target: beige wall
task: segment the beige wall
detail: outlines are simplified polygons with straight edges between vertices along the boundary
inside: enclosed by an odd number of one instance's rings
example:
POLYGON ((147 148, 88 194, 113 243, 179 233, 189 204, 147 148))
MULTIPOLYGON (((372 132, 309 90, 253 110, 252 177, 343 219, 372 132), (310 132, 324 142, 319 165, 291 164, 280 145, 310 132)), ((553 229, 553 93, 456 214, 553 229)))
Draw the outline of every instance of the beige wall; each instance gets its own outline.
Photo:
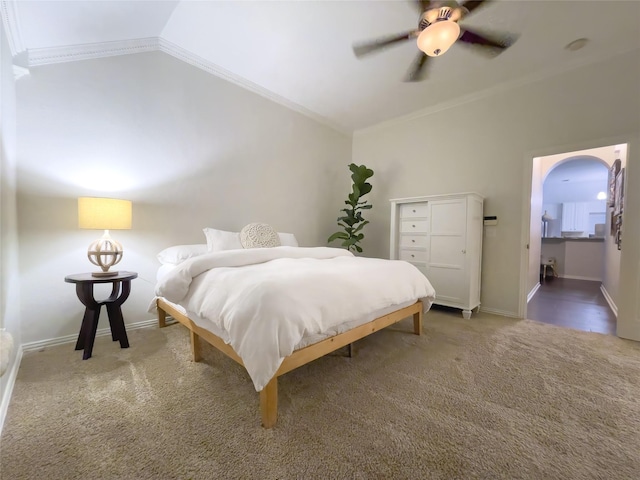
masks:
POLYGON ((602 281, 603 277, 603 265, 604 243, 595 241, 566 241, 565 245, 564 268, 562 274, 565 278, 570 278, 597 281, 602 281))
MULTIPOLYGON (((65 275, 94 270, 86 257, 86 248, 101 232, 77 229, 76 197, 85 195, 122 197, 133 201, 133 229, 110 233, 124 245, 124 258, 117 268, 139 272, 139 278, 132 282, 132 294, 122 308, 127 323, 153 318, 146 310, 153 297, 157 263, 156 254, 167 246, 185 243, 205 243, 203 226, 238 231, 247 223, 258 221, 272 223, 279 231, 295 233, 302 246, 325 245, 327 237, 338 227, 334 224, 350 181, 347 166, 351 159, 351 138, 273 102, 162 53, 156 52, 37 67, 18 86, 18 190, 21 278, 24 294, 22 303, 23 343, 77 335, 83 312, 72 285, 64 282, 65 275)), ((108 327, 103 316, 100 327, 108 327)))
POLYGON ((543 258, 554 258, 556 261, 556 272, 559 277, 593 281, 603 281, 604 259, 604 241, 600 240, 579 240, 549 239, 542 242, 542 248, 541 250, 543 258))
MULTIPOLYGON (((638 210, 640 205, 640 128, 637 128, 628 149, 625 176, 625 190, 623 221, 623 237, 618 290, 618 308, 617 335, 626 338, 640 341, 640 214, 638 210)), ((640 86, 638 86, 638 94, 640 97, 640 86)), ((640 56, 637 60, 640 64, 640 56)), ((640 112, 636 113, 640 118, 640 112)))
POLYGON ((16 109, 15 86, 12 67, 11 54, 4 30, 4 25, 0 21, 0 72, 1 76, 0 101, 0 326, 13 336, 14 346, 6 373, 0 378, 0 430, 1 428, 5 410, 8 404, 9 373, 15 362, 18 347, 21 343, 19 305, 20 296, 18 268, 18 247, 16 201, 16 109))
MULTIPOLYGON (((376 171, 380 187, 372 193, 372 202, 380 207, 372 209, 373 232, 365 240, 370 251, 381 257, 388 257, 389 198, 469 191, 476 191, 485 196, 485 215, 497 215, 496 236, 485 235, 483 249, 482 304, 486 310, 518 316, 526 297, 528 256, 525 248, 529 238, 529 221, 532 159, 538 156, 575 149, 570 147, 640 131, 640 58, 638 50, 533 83, 504 90, 501 94, 480 99, 420 117, 383 125, 358 132, 354 135, 353 156, 355 163, 365 163, 376 171)), ((640 161, 640 153, 630 154, 630 162, 640 161)), ((628 178, 631 190, 635 187, 631 174, 628 178)), ((627 212, 631 217, 634 206, 629 206, 627 212)), ((640 339, 640 324, 636 331, 640 339)))

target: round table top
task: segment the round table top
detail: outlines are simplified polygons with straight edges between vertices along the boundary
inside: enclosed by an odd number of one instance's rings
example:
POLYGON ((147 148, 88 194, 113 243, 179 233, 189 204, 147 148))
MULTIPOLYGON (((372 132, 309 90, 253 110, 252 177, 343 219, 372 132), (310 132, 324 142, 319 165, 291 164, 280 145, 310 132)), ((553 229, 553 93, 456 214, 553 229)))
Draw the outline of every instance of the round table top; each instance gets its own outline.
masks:
POLYGON ((87 273, 72 274, 65 277, 65 282, 72 283, 81 283, 85 282, 96 283, 111 283, 115 281, 122 281, 131 280, 137 278, 138 274, 136 272, 120 271, 116 275, 106 276, 93 276, 91 272, 87 273))

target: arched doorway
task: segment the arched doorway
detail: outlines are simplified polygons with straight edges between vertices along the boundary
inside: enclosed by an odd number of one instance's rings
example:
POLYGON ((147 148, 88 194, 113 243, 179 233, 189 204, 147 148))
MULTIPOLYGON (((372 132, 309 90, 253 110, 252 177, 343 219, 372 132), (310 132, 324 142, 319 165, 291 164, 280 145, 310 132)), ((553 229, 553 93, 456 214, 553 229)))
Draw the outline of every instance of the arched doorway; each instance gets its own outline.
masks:
POLYGON ((542 265, 549 264, 554 268, 548 268, 528 298, 527 318, 563 326, 609 334, 616 334, 615 306, 605 287, 606 283, 616 290, 619 273, 619 255, 612 255, 613 237, 609 236, 611 212, 607 199, 610 167, 620 153, 616 146, 542 157, 537 159, 540 169, 538 196, 532 199, 531 224, 535 222, 534 214, 540 223, 537 238, 531 237, 530 275, 540 274, 543 270, 542 265), (534 272, 536 254, 540 257, 541 272, 534 272))

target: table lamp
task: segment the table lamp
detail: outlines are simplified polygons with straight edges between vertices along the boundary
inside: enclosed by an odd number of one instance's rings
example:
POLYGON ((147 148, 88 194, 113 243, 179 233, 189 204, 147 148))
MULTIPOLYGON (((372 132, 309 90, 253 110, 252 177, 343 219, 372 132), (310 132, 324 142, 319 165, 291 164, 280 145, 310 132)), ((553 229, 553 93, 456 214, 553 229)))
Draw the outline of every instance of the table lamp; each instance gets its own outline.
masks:
POLYGON ((91 263, 100 267, 102 271, 91 273, 96 277, 106 277, 118 275, 118 271, 109 271, 110 267, 114 266, 122 259, 123 253, 122 245, 110 237, 109 230, 116 229, 131 229, 132 219, 132 201, 108 198, 81 197, 78 200, 78 222, 79 228, 104 230, 103 236, 89 245, 87 255, 91 263))

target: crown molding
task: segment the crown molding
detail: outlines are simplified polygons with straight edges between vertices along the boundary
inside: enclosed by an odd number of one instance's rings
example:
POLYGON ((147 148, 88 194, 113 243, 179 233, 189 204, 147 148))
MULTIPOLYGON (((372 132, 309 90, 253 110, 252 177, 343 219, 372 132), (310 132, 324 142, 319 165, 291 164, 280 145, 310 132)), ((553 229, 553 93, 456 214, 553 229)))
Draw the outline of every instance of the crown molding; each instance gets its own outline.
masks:
POLYGON ((2 0, 0 3, 0 10, 8 41, 12 56, 16 56, 17 55, 25 50, 19 26, 18 15, 16 6, 17 2, 13 1, 2 0))
POLYGON ((14 64, 12 67, 13 68, 14 80, 16 81, 25 76, 29 75, 31 73, 30 72, 27 68, 19 66, 14 64))
POLYGON ((175 44, 160 37, 159 40, 159 50, 189 64, 230 82, 301 114, 332 129, 344 134, 351 135, 351 130, 339 125, 295 102, 290 100, 227 70, 214 63, 207 60, 175 44))
POLYGON ((605 60, 637 50, 639 49, 635 46, 612 53, 610 52, 571 62, 567 62, 562 65, 540 70, 516 79, 496 84, 489 88, 443 102, 370 126, 353 131, 353 136, 365 135, 389 128, 420 118, 495 95, 506 90, 511 90, 560 75, 588 65, 599 63, 605 60))
POLYGON ((58 63, 91 59, 122 55, 147 52, 158 50, 158 37, 149 37, 126 40, 55 47, 28 49, 28 63, 29 67, 58 63))
POLYGON ((157 51, 161 51, 189 64, 255 93, 341 133, 351 135, 351 131, 306 108, 240 76, 235 74, 160 37, 150 37, 129 40, 44 48, 27 49, 28 61, 26 62, 28 67, 130 54, 157 51))

